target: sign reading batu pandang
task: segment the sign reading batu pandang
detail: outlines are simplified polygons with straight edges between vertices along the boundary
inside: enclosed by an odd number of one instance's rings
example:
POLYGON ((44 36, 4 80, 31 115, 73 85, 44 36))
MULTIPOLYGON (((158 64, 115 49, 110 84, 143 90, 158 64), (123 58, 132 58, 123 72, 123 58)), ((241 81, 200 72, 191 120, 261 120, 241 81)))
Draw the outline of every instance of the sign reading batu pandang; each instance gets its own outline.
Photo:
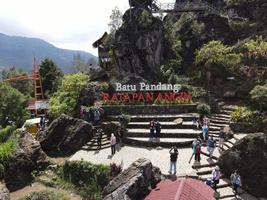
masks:
POLYGON ((180 90, 182 89, 181 85, 177 84, 164 84, 160 83, 156 84, 152 84, 140 83, 136 85, 131 85, 127 84, 115 83, 115 93, 111 94, 107 93, 102 93, 102 100, 104 104, 141 104, 139 103, 146 104, 174 104, 187 103, 191 103, 192 99, 192 95, 190 92, 180 90))

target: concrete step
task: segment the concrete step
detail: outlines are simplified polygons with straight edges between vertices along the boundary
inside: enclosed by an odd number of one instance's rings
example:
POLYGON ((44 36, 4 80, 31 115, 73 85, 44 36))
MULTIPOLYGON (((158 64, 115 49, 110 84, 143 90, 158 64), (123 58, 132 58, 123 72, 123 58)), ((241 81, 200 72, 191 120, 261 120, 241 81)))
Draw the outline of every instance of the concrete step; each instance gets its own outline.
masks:
MULTIPOLYGON (((192 121, 194 117, 196 117, 200 116, 196 113, 185 113, 183 114, 173 114, 161 115, 131 115, 131 122, 148 122, 154 119, 154 120, 158 119, 160 122, 167 121, 173 121, 178 118, 181 118, 185 120, 183 121, 192 121)), ((118 116, 116 116, 112 115, 114 116, 110 116, 107 118, 114 120, 114 119, 118 119, 118 116)))
POLYGON ((158 142, 153 142, 148 139, 150 138, 138 137, 124 137, 123 139, 123 143, 136 146, 149 147, 158 147, 158 146, 166 148, 170 148, 171 146, 175 146, 179 148, 190 147, 191 147, 192 143, 195 140, 191 138, 160 138, 160 141, 158 142))
POLYGON ((209 163, 209 164, 195 165, 192 166, 192 168, 197 170, 203 168, 210 167, 214 168, 217 164, 218 163, 209 163))
MULTIPOLYGON (((161 128, 164 129, 174 129, 181 128, 188 129, 186 128, 191 129, 195 129, 196 127, 197 126, 193 125, 193 122, 191 121, 186 121, 181 124, 174 123, 173 121, 164 121, 159 123, 161 123, 161 128)), ((149 126, 150 122, 148 121, 146 122, 130 122, 127 126, 127 128, 145 128, 143 129, 149 128, 149 126)))
POLYGON ((211 118, 210 121, 210 123, 219 124, 217 125, 224 124, 229 124, 230 122, 230 120, 226 119, 228 120, 224 119, 216 118, 211 118))
MULTIPOLYGON (((186 137, 191 138, 195 138, 199 136, 201 132, 200 130, 190 129, 162 129, 160 135, 161 138, 167 138, 165 137, 176 138, 184 138, 186 137)), ((148 138, 150 134, 150 130, 148 129, 130 129, 126 130, 129 131, 124 135, 127 135, 129 137, 144 137, 148 138)))
POLYGON ((231 118, 230 115, 226 114, 222 114, 218 113, 216 114, 212 114, 211 117, 216 117, 221 118, 230 119, 231 118))
POLYGON ((95 151, 104 149, 109 148, 112 146, 109 144, 105 144, 107 145, 101 145, 101 147, 99 150, 98 146, 91 146, 93 147, 84 146, 80 149, 82 150, 89 151, 95 151))

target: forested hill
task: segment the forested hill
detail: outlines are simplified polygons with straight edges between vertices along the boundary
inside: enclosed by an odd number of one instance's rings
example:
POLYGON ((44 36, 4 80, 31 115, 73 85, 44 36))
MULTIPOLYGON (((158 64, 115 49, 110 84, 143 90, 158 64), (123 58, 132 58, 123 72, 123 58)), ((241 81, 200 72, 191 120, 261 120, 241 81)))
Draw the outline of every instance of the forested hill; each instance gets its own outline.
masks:
POLYGON ((79 54, 84 61, 89 63, 91 59, 96 59, 96 57, 89 53, 82 51, 78 51, 62 49, 58 48, 47 42, 43 40, 35 38, 31 38, 15 36, 10 36, 0 33, 0 66, 8 67, 15 66, 22 69, 27 71, 31 71, 32 67, 33 59, 34 55, 39 62, 43 59, 47 57, 55 61, 58 66, 65 72, 70 72, 73 64, 73 58, 79 54))

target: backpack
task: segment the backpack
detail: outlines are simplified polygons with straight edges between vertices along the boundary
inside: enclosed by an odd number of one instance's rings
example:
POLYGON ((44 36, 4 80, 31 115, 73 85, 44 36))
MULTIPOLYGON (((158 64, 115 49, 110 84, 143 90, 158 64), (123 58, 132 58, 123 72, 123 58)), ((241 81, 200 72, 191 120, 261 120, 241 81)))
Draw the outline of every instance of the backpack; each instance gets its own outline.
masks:
POLYGON ((215 140, 210 140, 209 139, 208 144, 209 147, 213 147, 214 149, 215 145, 215 140))

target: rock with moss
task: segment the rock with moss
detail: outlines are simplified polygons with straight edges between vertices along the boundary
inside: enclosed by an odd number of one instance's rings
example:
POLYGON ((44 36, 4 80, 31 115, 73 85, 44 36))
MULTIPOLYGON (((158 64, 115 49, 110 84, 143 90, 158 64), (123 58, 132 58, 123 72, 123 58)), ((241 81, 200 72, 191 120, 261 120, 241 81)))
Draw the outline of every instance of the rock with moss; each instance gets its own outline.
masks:
POLYGON ((117 76, 123 77, 128 76, 134 76, 138 75, 148 80, 154 80, 158 73, 160 69, 160 65, 163 64, 164 60, 165 45, 164 30, 163 24, 161 20, 155 17, 146 9, 139 7, 138 7, 127 10, 123 16, 123 24, 116 32, 114 40, 113 51, 113 56, 118 72, 117 76))
POLYGON ((44 151, 50 154, 56 153, 63 154, 72 154, 78 150, 93 137, 93 132, 91 124, 83 120, 70 117, 64 114, 62 114, 59 118, 55 119, 45 131, 40 134, 38 138, 42 147, 44 151))
POLYGON ((4 179, 9 190, 13 191, 29 183, 32 177, 31 174, 34 170, 41 170, 48 166, 49 162, 46 155, 42 149, 40 143, 36 140, 34 138, 31 134, 24 132, 20 134, 17 144, 17 148, 15 152, 10 159, 5 169, 4 179))
POLYGON ((110 199, 122 200, 126 199, 128 200, 141 199, 149 193, 150 188, 155 186, 161 179, 161 173, 159 169, 154 169, 151 162, 145 158, 141 158, 136 161, 120 174, 116 177, 105 187, 103 192, 104 200, 112 200, 110 199))
POLYGON ((267 196, 266 190, 267 178, 267 135, 263 133, 259 133, 255 134, 251 134, 239 141, 230 149, 224 152, 219 159, 218 164, 224 176, 229 178, 232 172, 237 169, 241 175, 242 183, 242 188, 243 188, 252 194, 258 197, 262 197, 266 198, 267 196))

